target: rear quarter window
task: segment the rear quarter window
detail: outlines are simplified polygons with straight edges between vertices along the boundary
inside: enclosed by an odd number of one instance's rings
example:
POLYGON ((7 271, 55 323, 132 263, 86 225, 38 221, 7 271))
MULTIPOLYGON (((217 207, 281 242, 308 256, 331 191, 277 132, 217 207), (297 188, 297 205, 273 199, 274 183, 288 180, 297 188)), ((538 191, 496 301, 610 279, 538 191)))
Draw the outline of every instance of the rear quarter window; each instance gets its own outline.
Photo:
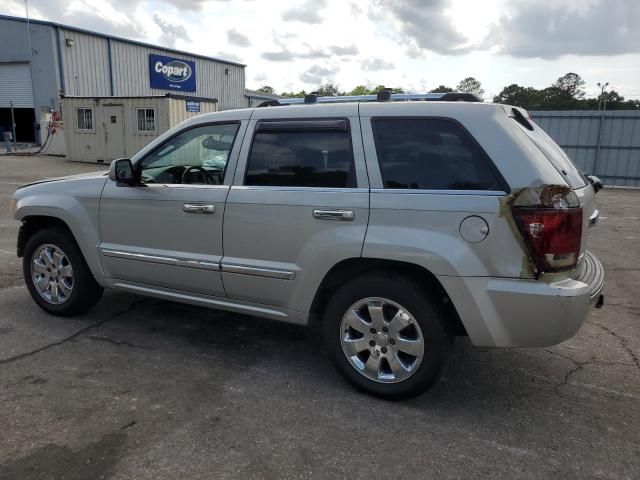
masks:
POLYGON ((486 154, 466 130, 455 121, 449 119, 429 118, 373 118, 372 124, 378 160, 384 188, 389 189, 456 190, 474 190, 507 191, 506 184, 486 154))
POLYGON ((564 151, 547 133, 528 116, 524 117, 520 109, 513 108, 510 116, 518 126, 562 175, 572 189, 578 189, 587 186, 589 183, 585 176, 564 151))

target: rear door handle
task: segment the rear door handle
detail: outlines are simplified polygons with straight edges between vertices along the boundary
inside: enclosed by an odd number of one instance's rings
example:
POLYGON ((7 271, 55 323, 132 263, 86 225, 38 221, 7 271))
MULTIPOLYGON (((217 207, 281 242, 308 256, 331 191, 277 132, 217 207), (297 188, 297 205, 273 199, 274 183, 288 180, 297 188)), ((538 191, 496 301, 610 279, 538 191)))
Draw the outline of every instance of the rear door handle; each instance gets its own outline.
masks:
POLYGON ((211 204, 204 204, 188 203, 183 204, 183 211, 187 213, 211 214, 215 213, 215 205, 211 204))
POLYGON ((315 219, 326 220, 351 221, 355 219, 355 214, 353 210, 333 209, 313 209, 313 216, 315 219))

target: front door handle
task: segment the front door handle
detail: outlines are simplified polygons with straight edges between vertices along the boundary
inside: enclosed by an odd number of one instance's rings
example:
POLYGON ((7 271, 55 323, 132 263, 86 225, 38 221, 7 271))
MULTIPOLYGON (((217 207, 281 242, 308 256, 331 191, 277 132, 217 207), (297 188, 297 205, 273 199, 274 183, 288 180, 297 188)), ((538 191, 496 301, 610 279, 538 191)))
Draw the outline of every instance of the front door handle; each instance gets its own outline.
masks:
POLYGON ((204 204, 188 203, 183 204, 183 211, 187 213, 211 214, 215 213, 215 205, 211 204, 204 204))
POLYGON ((353 210, 333 209, 313 209, 313 216, 315 219, 326 220, 351 221, 355 219, 355 214, 353 210))

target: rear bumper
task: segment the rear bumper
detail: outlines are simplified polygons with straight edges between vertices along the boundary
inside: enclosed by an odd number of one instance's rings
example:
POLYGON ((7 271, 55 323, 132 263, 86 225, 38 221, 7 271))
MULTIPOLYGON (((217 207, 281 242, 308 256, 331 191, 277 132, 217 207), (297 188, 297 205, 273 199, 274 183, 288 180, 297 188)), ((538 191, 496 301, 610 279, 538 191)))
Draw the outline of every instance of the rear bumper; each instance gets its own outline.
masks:
POLYGON ((554 345, 572 337, 584 322, 590 307, 598 301, 604 285, 604 273, 601 262, 588 251, 573 277, 548 283, 543 280, 532 280, 477 277, 440 277, 439 279, 453 302, 472 342, 477 346, 522 347, 537 347, 554 345))

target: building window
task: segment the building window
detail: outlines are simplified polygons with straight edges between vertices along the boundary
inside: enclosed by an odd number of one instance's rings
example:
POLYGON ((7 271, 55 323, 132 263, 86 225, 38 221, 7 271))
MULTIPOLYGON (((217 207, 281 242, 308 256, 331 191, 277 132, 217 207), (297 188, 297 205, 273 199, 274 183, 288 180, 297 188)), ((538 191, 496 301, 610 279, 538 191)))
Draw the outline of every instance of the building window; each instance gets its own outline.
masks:
POLYGON ((155 108, 136 108, 137 116, 137 128, 138 132, 156 132, 155 117, 155 108))
POLYGON ((82 131, 93 131, 93 108, 76 108, 77 118, 77 130, 82 131))

